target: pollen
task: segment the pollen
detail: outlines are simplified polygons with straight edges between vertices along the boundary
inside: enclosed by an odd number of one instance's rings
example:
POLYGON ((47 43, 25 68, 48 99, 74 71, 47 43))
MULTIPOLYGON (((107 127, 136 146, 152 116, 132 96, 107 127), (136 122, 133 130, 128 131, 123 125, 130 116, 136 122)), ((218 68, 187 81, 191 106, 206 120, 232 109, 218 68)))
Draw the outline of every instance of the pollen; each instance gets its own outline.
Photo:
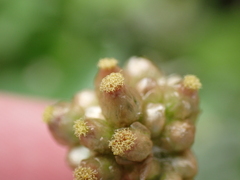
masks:
POLYGON ((88 167, 84 167, 81 166, 77 167, 74 171, 74 178, 75 176, 74 180, 97 180, 97 171, 92 169, 93 168, 88 167))
POLYGON ((114 155, 124 155, 124 152, 128 150, 131 150, 135 143, 136 138, 137 139, 133 132, 128 128, 123 128, 125 129, 120 129, 116 131, 115 132, 110 142, 109 143, 109 147, 111 147, 114 155))
POLYGON ((105 59, 100 59, 98 63, 98 67, 101 69, 111 69, 117 66, 118 62, 116 59, 112 58, 103 58, 105 59))
POLYGON ((89 128, 88 126, 87 126, 85 121, 81 119, 77 120, 74 122, 74 123, 73 127, 75 132, 73 133, 78 137, 79 137, 83 135, 84 136, 86 136, 87 132, 88 134, 89 128))
POLYGON ((202 86, 201 82, 200 81, 196 76, 192 75, 186 75, 184 78, 183 83, 184 87, 189 88, 187 89, 197 90, 201 88, 202 86))
POLYGON ((49 123, 50 122, 53 115, 53 110, 55 109, 51 106, 49 106, 45 108, 43 115, 43 120, 45 123, 49 123))
POLYGON ((106 93, 114 92, 121 88, 122 86, 123 88, 124 82, 124 78, 122 74, 120 73, 111 73, 111 74, 102 79, 100 86, 100 91, 103 92, 108 92, 106 93))

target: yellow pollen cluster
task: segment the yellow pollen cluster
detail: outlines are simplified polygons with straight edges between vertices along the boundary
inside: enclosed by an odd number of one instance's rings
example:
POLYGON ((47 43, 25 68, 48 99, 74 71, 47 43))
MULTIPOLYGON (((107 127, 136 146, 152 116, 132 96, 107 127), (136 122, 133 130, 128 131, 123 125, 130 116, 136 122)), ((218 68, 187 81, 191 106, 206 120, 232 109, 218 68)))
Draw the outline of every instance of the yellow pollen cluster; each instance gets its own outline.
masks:
POLYGON ((188 88, 193 90, 197 90, 201 88, 202 86, 201 82, 200 81, 196 76, 192 75, 187 75, 184 77, 183 84, 186 88, 188 88))
POLYGON ((103 58, 105 59, 100 59, 98 63, 98 67, 101 69, 111 69, 117 66, 118 62, 116 59, 112 58, 103 58))
POLYGON ((53 115, 53 110, 55 109, 51 106, 49 106, 45 108, 43 115, 43 120, 45 123, 49 123, 50 122, 53 115))
POLYGON ((120 73, 111 73, 111 74, 102 79, 100 86, 100 91, 103 92, 109 92, 107 93, 113 92, 121 88, 124 84, 124 78, 122 74, 120 73))
POLYGON ((85 120, 80 119, 78 121, 77 119, 74 123, 73 127, 75 132, 73 133, 78 137, 80 137, 82 135, 86 136, 87 131, 88 133, 89 127, 85 124, 87 123, 83 121, 85 120))
POLYGON ((124 128, 124 129, 117 130, 114 134, 112 139, 109 143, 109 147, 111 147, 114 155, 123 155, 125 151, 130 150, 131 150, 135 143, 134 141, 137 139, 133 132, 128 128, 124 128))
POLYGON ((87 167, 82 167, 81 166, 77 167, 74 171, 74 175, 75 179, 73 180, 97 180, 97 171, 92 169, 93 168, 87 167))

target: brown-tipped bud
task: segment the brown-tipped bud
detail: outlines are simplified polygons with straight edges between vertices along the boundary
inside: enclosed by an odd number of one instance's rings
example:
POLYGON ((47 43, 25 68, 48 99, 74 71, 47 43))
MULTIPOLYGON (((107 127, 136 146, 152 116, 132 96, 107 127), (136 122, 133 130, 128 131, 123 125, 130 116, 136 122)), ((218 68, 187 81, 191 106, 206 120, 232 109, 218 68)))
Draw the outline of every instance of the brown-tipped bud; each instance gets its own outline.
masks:
POLYGON ((75 122, 73 128, 74 126, 75 134, 78 138, 79 137, 81 144, 85 146, 91 150, 101 153, 108 153, 110 152, 110 148, 108 147, 108 143, 111 138, 113 131, 106 121, 105 120, 97 119, 85 118, 87 119, 80 119, 76 121, 75 122))
POLYGON ((136 89, 140 94, 144 102, 144 104, 149 103, 158 103, 163 101, 163 91, 160 87, 155 79, 151 78, 143 78, 137 83, 136 88, 136 89))
POLYGON ((131 161, 140 162, 144 160, 151 152, 152 146, 152 142, 150 138, 150 133, 148 129, 145 126, 138 122, 134 122, 130 127, 131 128, 124 128, 116 130, 110 142, 109 141, 109 146, 110 146, 114 155, 119 156, 123 158, 131 161))
POLYGON ((159 104, 148 103, 146 107, 143 119, 143 124, 150 130, 152 139, 153 138, 156 137, 160 135, 165 123, 165 108, 162 104, 158 103, 159 104))
POLYGON ((99 70, 96 76, 95 81, 95 87, 98 95, 99 91, 99 87, 101 82, 103 78, 110 74, 114 72, 119 72, 121 70, 119 66, 118 65, 118 61, 116 59, 112 58, 103 58, 105 59, 100 59, 98 63, 98 66, 99 70))
POLYGON ((139 119, 141 115, 142 105, 141 98, 139 94, 131 88, 125 85, 124 78, 122 74, 120 73, 111 73, 111 74, 105 77, 102 81, 100 87, 101 94, 99 101, 100 105, 102 109, 102 112, 108 122, 109 122, 116 127, 121 127, 128 126, 139 119))
POLYGON ((98 101, 95 91, 91 90, 85 90, 78 92, 74 97, 72 101, 73 106, 79 106, 84 109, 88 108, 92 106, 96 106, 98 105, 98 101))
POLYGON ((120 180, 122 175, 121 174, 121 170, 119 166, 114 162, 114 160, 108 157, 93 157, 82 161, 79 166, 75 169, 74 174, 75 179, 73 180, 98 180, 102 179, 105 180, 109 179, 120 180))
POLYGON ((161 180, 183 180, 183 179, 180 174, 179 174, 175 172, 169 171, 171 172, 167 172, 163 173, 160 179, 161 180))
POLYGON ((152 180, 159 179, 161 171, 161 166, 159 160, 153 157, 153 155, 149 155, 147 159, 145 159, 141 165, 140 170, 140 178, 138 179, 143 180, 152 180))
POLYGON ((73 169, 74 169, 79 165, 82 160, 89 158, 92 154, 89 150, 89 149, 83 146, 78 146, 70 148, 68 152, 67 153, 67 157, 66 157, 68 165, 73 169))
POLYGON ((195 158, 193 154, 189 149, 188 151, 187 151, 180 155, 174 156, 174 157, 170 159, 170 161, 173 171, 174 171, 179 174, 185 179, 190 179, 195 177, 193 176, 196 176, 198 170, 197 165, 196 159, 195 158))
POLYGON ((73 124, 75 120, 83 116, 83 110, 80 108, 76 108, 78 109, 72 108, 72 107, 70 103, 62 102, 60 102, 46 108, 43 116, 44 120, 47 124, 53 137, 55 138, 58 143, 65 145, 73 146, 74 145, 79 144, 79 142, 77 138, 76 138, 72 129, 73 124))
POLYGON ((149 60, 144 58, 138 57, 133 57, 131 58, 130 58, 126 65, 124 69, 126 73, 129 77, 130 78, 129 80, 130 84, 134 86, 138 82, 143 78, 151 78, 156 79, 161 77, 162 75, 162 74, 158 68, 149 60))
POLYGON ((166 125, 163 131, 163 133, 160 141, 161 143, 162 148, 168 151, 182 151, 187 149, 191 147, 194 142, 195 132, 195 127, 192 123, 180 121, 174 121, 167 125, 166 125))

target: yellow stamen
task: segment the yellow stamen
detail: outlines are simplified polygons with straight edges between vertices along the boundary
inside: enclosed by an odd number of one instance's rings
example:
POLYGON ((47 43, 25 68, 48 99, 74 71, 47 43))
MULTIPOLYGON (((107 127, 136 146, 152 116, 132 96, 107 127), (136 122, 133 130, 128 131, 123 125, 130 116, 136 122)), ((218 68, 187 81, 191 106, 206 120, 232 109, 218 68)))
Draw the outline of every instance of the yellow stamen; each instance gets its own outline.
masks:
POLYGON ((51 106, 49 106, 45 108, 43 115, 43 120, 45 123, 49 123, 50 122, 53 115, 53 110, 55 109, 51 106))
POLYGON ((73 133, 78 137, 82 136, 80 135, 86 136, 87 132, 88 134, 89 128, 88 126, 87 126, 85 121, 81 119, 77 120, 74 122, 74 123, 73 127, 75 132, 73 133))
POLYGON ((197 90, 201 88, 202 86, 201 82, 200 81, 196 76, 192 75, 186 75, 184 78, 183 83, 184 87, 189 88, 187 89, 197 90))
POLYGON ((137 139, 133 132, 128 128, 124 128, 124 129, 117 130, 114 134, 112 139, 109 143, 109 147, 111 147, 114 155, 123 155, 125 151, 130 150, 131 150, 135 143, 134 141, 137 139))
POLYGON ((98 67, 101 69, 111 69, 117 66, 118 62, 116 59, 112 58, 103 58, 105 59, 100 59, 98 63, 98 67))
POLYGON ((74 180, 97 180, 97 171, 92 169, 93 168, 88 167, 84 167, 81 166, 77 167, 74 171, 74 178, 75 176, 74 180))
POLYGON ((111 73, 111 74, 102 79, 100 86, 100 91, 103 92, 113 92, 121 88, 124 84, 124 78, 122 74, 120 73, 111 73))

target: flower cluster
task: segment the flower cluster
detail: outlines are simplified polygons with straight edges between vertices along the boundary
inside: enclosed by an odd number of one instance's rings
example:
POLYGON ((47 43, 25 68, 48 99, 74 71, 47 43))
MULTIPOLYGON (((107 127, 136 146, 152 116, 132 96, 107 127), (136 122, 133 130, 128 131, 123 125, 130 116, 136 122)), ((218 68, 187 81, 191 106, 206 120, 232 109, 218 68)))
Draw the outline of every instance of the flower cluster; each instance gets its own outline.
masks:
POLYGON ((195 130, 195 123, 199 113, 199 100, 198 91, 201 87, 201 83, 197 77, 193 75, 187 75, 183 78, 177 75, 166 76, 150 61, 144 58, 131 57, 122 70, 118 65, 118 60, 111 58, 101 59, 98 64, 99 69, 94 82, 95 90, 84 90, 76 94, 70 102, 60 102, 46 108, 43 118, 56 141, 68 147, 67 160, 70 167, 74 169, 74 180, 146 180, 190 180, 194 178, 197 172, 197 164, 194 155, 190 149, 194 142, 195 130))

